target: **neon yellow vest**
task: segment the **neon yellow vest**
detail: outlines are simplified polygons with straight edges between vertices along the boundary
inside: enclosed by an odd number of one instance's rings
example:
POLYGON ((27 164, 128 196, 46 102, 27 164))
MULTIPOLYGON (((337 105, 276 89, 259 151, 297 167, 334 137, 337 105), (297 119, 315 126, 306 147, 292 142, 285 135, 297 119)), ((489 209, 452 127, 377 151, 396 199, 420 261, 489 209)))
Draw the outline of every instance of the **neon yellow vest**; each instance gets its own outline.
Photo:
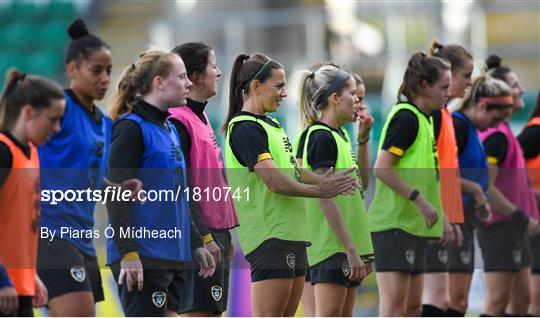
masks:
POLYGON ((234 124, 243 121, 252 121, 257 123, 267 132, 269 150, 273 160, 282 173, 296 180, 300 180, 300 173, 292 151, 292 147, 285 132, 276 119, 270 118, 280 126, 275 127, 257 118, 247 115, 240 115, 232 119, 228 126, 228 132, 226 140, 226 166, 228 171, 229 183, 233 190, 237 188, 244 189, 249 188, 250 197, 248 202, 245 197, 235 202, 240 225, 237 231, 244 254, 248 254, 257 248, 260 244, 269 239, 274 238, 291 241, 309 242, 306 223, 305 199, 303 198, 285 196, 272 192, 255 172, 250 172, 248 168, 239 163, 232 151, 230 145, 230 136, 234 124))
POLYGON ((415 236, 437 238, 442 236, 443 226, 443 218, 440 191, 436 146, 431 119, 429 119, 414 106, 407 103, 401 103, 394 106, 388 116, 382 131, 379 148, 379 153, 385 139, 389 123, 398 111, 402 109, 407 109, 413 112, 418 120, 418 133, 414 142, 393 167, 405 183, 418 190, 423 197, 437 210, 438 221, 431 229, 427 228, 425 219, 420 213, 415 203, 403 197, 389 188, 378 179, 376 181, 376 187, 374 199, 369 209, 368 218, 371 231, 376 232, 397 228, 415 236))
MULTIPOLYGON (((368 226, 367 215, 362 190, 359 189, 352 195, 345 196, 341 195, 334 199, 341 213, 347 232, 351 237, 355 245, 357 252, 365 262, 373 262, 373 249, 371 239, 371 235, 368 226)), ((345 253, 346 250, 332 229, 319 204, 319 199, 307 198, 307 213, 308 229, 312 244, 307 250, 309 266, 313 266, 320 262, 337 253, 345 253)), ((350 138, 347 132, 343 130, 346 140, 335 131, 323 125, 315 124, 308 128, 303 151, 302 164, 304 168, 312 169, 308 155, 308 146, 311 133, 317 130, 326 130, 331 132, 337 145, 337 158, 335 166, 336 171, 345 169, 355 167, 358 180, 361 184, 360 174, 350 142, 350 138)))

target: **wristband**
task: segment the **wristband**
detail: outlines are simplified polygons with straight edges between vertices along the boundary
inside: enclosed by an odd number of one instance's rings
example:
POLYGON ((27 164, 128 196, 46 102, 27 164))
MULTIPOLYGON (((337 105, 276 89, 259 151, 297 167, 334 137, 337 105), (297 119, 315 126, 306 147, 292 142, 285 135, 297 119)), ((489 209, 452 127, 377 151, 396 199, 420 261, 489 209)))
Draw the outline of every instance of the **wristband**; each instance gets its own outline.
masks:
POLYGON ((411 201, 415 201, 419 195, 420 194, 418 190, 414 189, 411 193, 408 198, 411 201))
POLYGON ((213 241, 214 241, 212 236, 211 233, 207 233, 209 234, 204 235, 201 237, 203 244, 204 245, 205 245, 213 241))
POLYGON ((135 260, 140 258, 138 252, 129 252, 125 254, 124 253, 122 260, 125 261, 135 260))
POLYGON ((370 135, 368 135, 366 139, 362 141, 362 139, 361 141, 359 137, 357 140, 359 144, 359 145, 363 145, 367 143, 370 139, 370 135))
POLYGON ((529 222, 529 219, 524 212, 520 209, 516 209, 511 215, 511 216, 513 220, 518 226, 520 229, 524 230, 527 226, 529 222))

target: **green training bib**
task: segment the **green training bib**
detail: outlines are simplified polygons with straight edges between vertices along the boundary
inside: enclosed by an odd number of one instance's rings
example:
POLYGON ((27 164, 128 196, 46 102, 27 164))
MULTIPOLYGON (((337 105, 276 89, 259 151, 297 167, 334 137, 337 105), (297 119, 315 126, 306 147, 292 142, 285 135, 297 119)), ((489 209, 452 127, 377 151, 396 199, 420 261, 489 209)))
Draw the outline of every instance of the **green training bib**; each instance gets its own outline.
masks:
MULTIPOLYGON (((370 231, 369 231, 363 191, 359 189, 352 195, 339 195, 334 199, 342 216, 347 232, 351 237, 355 245, 357 252, 365 262, 373 262, 373 250, 370 231)), ((319 199, 310 198, 306 199, 307 211, 308 230, 312 244, 307 250, 309 266, 313 266, 333 255, 337 253, 345 253, 346 250, 332 229, 319 204, 319 199)), ((338 171, 350 168, 355 166, 357 179, 361 183, 360 173, 357 164, 355 156, 353 152, 348 133, 344 129, 345 139, 333 130, 323 125, 315 124, 308 128, 303 150, 302 167, 312 169, 308 153, 308 146, 311 133, 317 130, 327 130, 331 133, 337 145, 337 158, 334 170, 338 171)))
POLYGON ((379 153, 386 136, 388 126, 392 119, 399 110, 406 109, 412 111, 418 119, 418 133, 414 142, 393 167, 405 183, 418 190, 423 197, 437 210, 438 221, 431 229, 427 228, 425 219, 421 214, 415 203, 395 192, 377 179, 374 199, 369 209, 368 218, 371 231, 378 232, 398 228, 412 235, 423 237, 441 238, 443 229, 443 219, 438 172, 438 161, 431 117, 429 119, 414 106, 407 103, 401 103, 394 106, 388 116, 382 131, 379 147, 379 153))
POLYGON ((228 170, 229 183, 232 188, 249 189, 250 196, 249 201, 244 198, 235 202, 240 225, 237 231, 244 254, 248 254, 257 248, 260 244, 269 239, 274 238, 291 241, 309 242, 306 223, 305 198, 286 196, 272 192, 255 172, 250 172, 248 168, 239 163, 230 146, 230 137, 233 126, 241 121, 253 121, 260 125, 265 131, 268 137, 268 143, 270 154, 276 165, 282 173, 295 180, 300 181, 300 172, 295 158, 293 154, 291 144, 284 130, 276 119, 270 118, 280 126, 275 127, 257 118, 247 115, 240 115, 232 119, 228 126, 228 132, 226 140, 226 166, 228 170))

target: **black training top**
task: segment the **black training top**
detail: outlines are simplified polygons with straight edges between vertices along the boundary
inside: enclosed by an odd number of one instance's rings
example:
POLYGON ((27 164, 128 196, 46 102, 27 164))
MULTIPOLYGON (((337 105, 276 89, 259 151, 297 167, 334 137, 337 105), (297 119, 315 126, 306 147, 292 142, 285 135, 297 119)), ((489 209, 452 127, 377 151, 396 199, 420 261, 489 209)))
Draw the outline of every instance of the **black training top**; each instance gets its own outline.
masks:
MULTIPOLYGON (((264 128, 255 122, 249 121, 235 123, 230 133, 229 143, 232 151, 239 163, 248 168, 252 173, 254 170, 254 166, 258 163, 260 154, 270 153, 268 141, 268 136, 264 128)), ((279 126, 266 115, 256 115, 252 113, 244 111, 240 111, 232 117, 232 118, 242 115, 252 116, 265 122, 275 127, 279 126)))

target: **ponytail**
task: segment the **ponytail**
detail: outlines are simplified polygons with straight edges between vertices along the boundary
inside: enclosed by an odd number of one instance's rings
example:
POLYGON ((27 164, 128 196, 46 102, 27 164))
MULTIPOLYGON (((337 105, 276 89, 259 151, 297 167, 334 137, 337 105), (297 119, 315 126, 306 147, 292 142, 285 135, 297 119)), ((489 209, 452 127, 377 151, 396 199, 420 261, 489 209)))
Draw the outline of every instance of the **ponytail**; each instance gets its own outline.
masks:
MULTIPOLYGON (((305 128, 310 125, 317 121, 319 117, 319 113, 315 107, 313 107, 307 92, 308 86, 308 82, 313 82, 314 81, 315 73, 307 70, 302 70, 300 74, 300 82, 298 95, 300 100, 300 115, 301 127, 305 128)), ((312 83, 309 85, 313 85, 312 83)))
POLYGON ((113 120, 117 120, 120 116, 131 112, 135 103, 143 96, 151 92, 152 88, 152 83, 155 76, 159 76, 166 77, 169 73, 173 66, 169 58, 177 54, 158 50, 153 50, 142 53, 137 61, 124 69, 118 80, 114 94, 110 112, 110 116, 113 120))
POLYGON ((434 39, 429 49, 429 55, 432 56, 442 58, 448 60, 451 64, 451 72, 454 73, 458 70, 464 68, 468 60, 473 61, 473 56, 467 49, 460 45, 452 44, 448 45, 444 45, 440 43, 435 39, 434 39))
POLYGON ((7 73, 6 78, 6 84, 0 98, 0 131, 10 129, 14 122, 19 116, 22 109, 25 105, 29 105, 33 108, 39 110, 48 108, 54 100, 64 100, 64 95, 62 89, 59 85, 52 81, 43 77, 31 75, 27 75, 12 67, 7 73))
POLYGON ((242 109, 244 100, 250 93, 250 87, 252 82, 256 80, 263 83, 271 77, 272 71, 274 69, 283 69, 282 65, 263 54, 257 53, 251 56, 241 52, 236 58, 233 65, 230 82, 229 105, 228 113, 225 121, 221 128, 223 133, 227 135, 228 126, 231 119, 236 113, 242 109))
POLYGON ((228 129, 228 125, 232 117, 238 112, 242 109, 243 101, 242 87, 240 85, 242 81, 239 78, 239 72, 245 62, 250 56, 241 52, 236 58, 234 62, 230 80, 229 103, 229 108, 227 116, 225 122, 221 128, 222 132, 226 134, 228 129))
POLYGON ((315 72, 307 70, 300 71, 299 74, 301 79, 298 94, 300 98, 300 116, 302 127, 305 128, 319 119, 319 112, 328 107, 328 98, 335 93, 340 95, 347 84, 347 80, 351 78, 352 74, 330 63, 319 67, 315 72))
POLYGON ((413 54, 408 63, 408 66, 405 72, 402 83, 399 90, 397 98, 399 102, 411 101, 421 92, 420 87, 425 80, 430 85, 431 85, 438 81, 442 72, 450 70, 451 66, 447 60, 432 56, 428 56, 423 52, 418 52, 413 54), (403 99, 405 96, 406 100, 403 99))

